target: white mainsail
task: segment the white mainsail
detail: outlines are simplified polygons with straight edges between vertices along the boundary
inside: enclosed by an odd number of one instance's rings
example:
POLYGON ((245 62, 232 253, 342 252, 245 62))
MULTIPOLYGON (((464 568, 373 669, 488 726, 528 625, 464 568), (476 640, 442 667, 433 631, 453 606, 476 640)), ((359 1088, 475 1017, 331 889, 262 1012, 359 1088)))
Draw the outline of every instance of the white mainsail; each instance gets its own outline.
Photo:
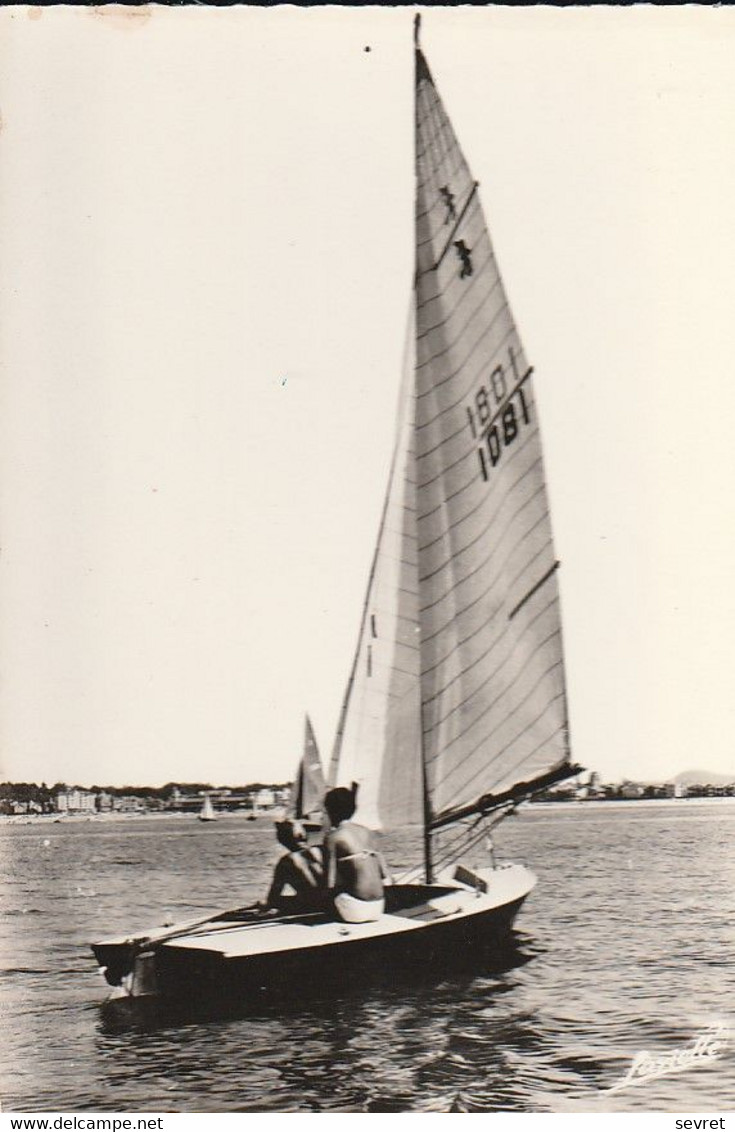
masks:
POLYGON ((412 381, 404 387, 395 459, 362 622, 355 663, 343 709, 330 775, 332 784, 360 781, 359 816, 368 824, 386 829, 424 816, 428 829, 490 805, 489 800, 555 774, 568 764, 568 736, 557 579, 532 378, 512 316, 485 223, 477 189, 420 50, 416 55, 416 208, 415 367, 412 381))

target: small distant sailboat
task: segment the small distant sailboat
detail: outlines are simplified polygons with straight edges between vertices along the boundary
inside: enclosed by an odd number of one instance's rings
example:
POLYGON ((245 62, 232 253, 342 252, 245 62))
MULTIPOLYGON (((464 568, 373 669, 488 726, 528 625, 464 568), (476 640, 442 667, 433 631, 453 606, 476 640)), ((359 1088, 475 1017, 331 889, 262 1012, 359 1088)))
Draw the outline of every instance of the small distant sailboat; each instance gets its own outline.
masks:
MULTIPOLYGON (((329 772, 329 786, 359 786, 357 820, 379 831, 419 823, 423 830, 423 865, 386 890, 386 913, 374 922, 346 925, 325 912, 276 916, 266 922, 244 907, 179 927, 92 945, 109 983, 126 987, 133 996, 154 993, 185 1002, 194 994, 263 994, 290 984, 299 991, 351 970, 360 979, 373 958, 381 970, 438 968, 502 944, 537 878, 519 864, 477 864, 475 855, 495 826, 525 799, 579 771, 570 761, 557 571, 532 376, 507 299, 474 181, 418 42, 417 19, 415 63, 415 269, 409 353, 402 388, 393 461, 353 662, 341 711, 329 772)), ((312 766, 304 759, 295 804, 306 812, 312 766)))
POLYGON ((202 806, 197 819, 202 822, 211 822, 216 820, 217 816, 214 810, 209 794, 205 792, 202 806))
POLYGON ((307 713, 305 720, 304 751, 298 765, 287 810, 288 816, 301 821, 307 830, 313 831, 320 830, 323 825, 323 802, 326 791, 326 784, 319 752, 310 718, 307 713))

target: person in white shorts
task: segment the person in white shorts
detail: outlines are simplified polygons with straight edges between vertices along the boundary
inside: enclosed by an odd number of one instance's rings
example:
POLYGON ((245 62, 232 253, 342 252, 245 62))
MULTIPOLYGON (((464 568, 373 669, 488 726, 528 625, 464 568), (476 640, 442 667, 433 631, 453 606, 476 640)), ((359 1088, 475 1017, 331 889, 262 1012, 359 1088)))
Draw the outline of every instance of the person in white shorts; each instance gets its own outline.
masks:
POLYGON ((374 845, 374 835, 365 827, 351 820, 355 810, 355 795, 351 789, 335 788, 327 793, 324 804, 332 826, 324 841, 324 860, 327 886, 332 896, 334 907, 340 919, 349 923, 371 922, 380 918, 384 911, 384 896, 383 881, 390 878, 383 856, 374 845))

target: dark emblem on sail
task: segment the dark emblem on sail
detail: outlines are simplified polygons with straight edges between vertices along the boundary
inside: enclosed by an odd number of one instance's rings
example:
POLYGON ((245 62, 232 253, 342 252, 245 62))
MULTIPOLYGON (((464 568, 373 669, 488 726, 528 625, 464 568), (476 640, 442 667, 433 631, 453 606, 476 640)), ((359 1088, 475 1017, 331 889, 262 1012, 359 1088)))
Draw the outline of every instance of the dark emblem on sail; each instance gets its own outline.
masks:
POLYGON ((473 268, 471 256, 471 249, 467 248, 463 240, 458 240, 453 242, 461 263, 460 278, 470 277, 473 273, 473 268))
POLYGON ((448 186, 442 186, 439 191, 446 207, 446 214, 444 222, 445 225, 449 223, 450 219, 454 219, 456 216, 456 210, 454 204, 454 195, 451 191, 448 186))

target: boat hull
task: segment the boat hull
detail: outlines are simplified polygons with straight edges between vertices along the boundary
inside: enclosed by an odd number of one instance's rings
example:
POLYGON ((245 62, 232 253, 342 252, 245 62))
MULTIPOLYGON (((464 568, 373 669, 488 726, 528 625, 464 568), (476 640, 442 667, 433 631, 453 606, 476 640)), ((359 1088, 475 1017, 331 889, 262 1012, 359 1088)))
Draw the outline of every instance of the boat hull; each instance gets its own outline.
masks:
MULTIPOLYGON (((252 1000, 318 993, 335 986, 355 986, 382 975, 394 979, 416 971, 429 978, 455 967, 482 963, 508 949, 514 919, 536 880, 522 865, 471 873, 477 884, 452 882, 442 885, 397 886, 387 890, 386 912, 379 921, 366 924, 345 924, 320 914, 260 920, 230 921, 226 917, 208 929, 200 929, 140 951, 121 983, 129 996, 191 1004, 240 1004, 252 1000)), ((108 968, 108 981, 118 981, 124 940, 93 945, 98 961, 108 968)))

